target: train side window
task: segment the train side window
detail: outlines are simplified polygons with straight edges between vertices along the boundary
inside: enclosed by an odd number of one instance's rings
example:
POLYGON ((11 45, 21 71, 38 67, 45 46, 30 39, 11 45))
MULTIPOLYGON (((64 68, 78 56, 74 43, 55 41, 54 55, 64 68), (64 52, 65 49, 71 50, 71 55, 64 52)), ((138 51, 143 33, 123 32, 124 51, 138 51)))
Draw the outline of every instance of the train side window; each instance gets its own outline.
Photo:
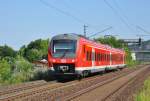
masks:
POLYGON ((91 61, 91 51, 89 51, 89 61, 91 61))
POLYGON ((85 54, 85 45, 83 45, 83 50, 85 54))
POLYGON ((108 61, 108 54, 106 54, 106 61, 108 61))
POLYGON ((88 53, 88 61, 90 61, 90 50, 88 53))
POLYGON ((95 51, 95 61, 97 61, 97 53, 95 51))
POLYGON ((105 54, 103 54, 103 61, 105 61, 105 54))
POLYGON ((101 62, 102 60, 102 53, 101 55, 101 62))
POLYGON ((100 52, 100 61, 102 61, 101 54, 100 52))
POLYGON ((97 61, 97 53, 95 53, 96 55, 95 54, 96 58, 95 56, 95 61, 97 61))
POLYGON ((101 61, 101 54, 99 52, 99 61, 101 61))
POLYGON ((86 59, 88 62, 88 54, 89 54, 87 50, 86 52, 86 59))
POLYGON ((99 53, 97 54, 98 60, 99 62, 99 53))
POLYGON ((96 60, 96 51, 94 55, 95 55, 95 62, 96 60))
POLYGON ((102 62, 103 60, 103 54, 102 52, 101 56, 102 62))
POLYGON ((99 61, 98 56, 98 52, 97 55, 97 61, 99 61))
POLYGON ((92 56, 91 53, 92 55, 91 51, 87 51, 87 61, 91 61, 92 57, 92 56))
POLYGON ((109 61, 109 55, 107 53, 107 61, 109 61))

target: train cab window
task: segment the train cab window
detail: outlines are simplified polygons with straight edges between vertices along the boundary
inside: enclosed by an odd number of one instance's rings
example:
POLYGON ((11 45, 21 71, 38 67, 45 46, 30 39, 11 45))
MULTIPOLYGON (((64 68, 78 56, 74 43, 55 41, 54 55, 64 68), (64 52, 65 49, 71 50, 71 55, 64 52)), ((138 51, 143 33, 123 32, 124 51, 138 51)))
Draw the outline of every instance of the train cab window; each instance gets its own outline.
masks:
POLYGON ((53 57, 58 58, 74 58, 76 54, 76 50, 77 46, 75 45, 77 45, 77 41, 75 40, 69 40, 65 39, 67 40, 63 39, 65 40, 53 40, 52 45, 52 53, 53 57))

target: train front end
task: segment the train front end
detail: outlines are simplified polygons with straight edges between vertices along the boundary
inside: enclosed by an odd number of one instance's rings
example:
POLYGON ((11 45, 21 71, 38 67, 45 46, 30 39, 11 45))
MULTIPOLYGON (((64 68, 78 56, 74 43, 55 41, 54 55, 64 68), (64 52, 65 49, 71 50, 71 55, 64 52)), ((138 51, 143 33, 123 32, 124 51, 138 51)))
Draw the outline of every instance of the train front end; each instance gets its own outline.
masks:
POLYGON ((78 37, 74 35, 66 34, 62 34, 60 35, 54 36, 51 40, 50 45, 49 43, 48 56, 48 62, 51 70, 57 75, 74 75, 75 73, 75 67, 76 59, 77 45, 78 37))

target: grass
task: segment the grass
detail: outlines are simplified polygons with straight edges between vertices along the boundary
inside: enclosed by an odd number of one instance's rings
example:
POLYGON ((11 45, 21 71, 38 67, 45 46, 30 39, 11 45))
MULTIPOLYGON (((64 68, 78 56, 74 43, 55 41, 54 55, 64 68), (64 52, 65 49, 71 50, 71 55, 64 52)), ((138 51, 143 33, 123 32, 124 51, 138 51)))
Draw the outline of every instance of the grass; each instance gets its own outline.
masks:
POLYGON ((126 63, 128 68, 135 68, 138 67, 136 66, 144 63, 137 61, 136 61, 127 61, 126 63))
POLYGON ((135 96, 135 101, 150 101, 150 76, 146 81, 145 79, 144 85, 140 92, 135 96))

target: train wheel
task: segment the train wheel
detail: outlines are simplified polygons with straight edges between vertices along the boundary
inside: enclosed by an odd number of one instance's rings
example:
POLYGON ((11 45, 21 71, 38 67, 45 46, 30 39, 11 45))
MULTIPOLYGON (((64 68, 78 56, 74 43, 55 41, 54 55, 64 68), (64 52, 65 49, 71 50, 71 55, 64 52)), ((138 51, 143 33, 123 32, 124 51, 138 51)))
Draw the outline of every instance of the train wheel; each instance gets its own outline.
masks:
POLYGON ((83 77, 84 77, 88 76, 89 72, 86 70, 87 71, 83 71, 83 77))
POLYGON ((78 74, 77 77, 78 80, 81 80, 83 78, 81 74, 78 74))
POLYGON ((100 72, 100 75, 102 75, 106 73, 106 71, 104 70, 100 72))

